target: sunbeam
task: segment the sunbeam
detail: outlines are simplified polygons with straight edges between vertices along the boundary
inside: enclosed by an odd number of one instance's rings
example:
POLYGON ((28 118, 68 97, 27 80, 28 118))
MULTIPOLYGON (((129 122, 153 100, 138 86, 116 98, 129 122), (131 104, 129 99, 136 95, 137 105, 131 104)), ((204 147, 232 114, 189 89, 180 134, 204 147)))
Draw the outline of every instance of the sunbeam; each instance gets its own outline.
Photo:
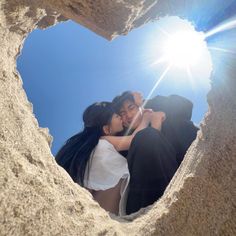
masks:
MULTIPOLYGON (((169 64, 160 77, 157 81, 152 89, 146 98, 146 102, 151 97, 158 86, 164 78, 170 69, 171 69, 172 65, 173 64, 169 64)), ((143 107, 145 107, 146 103, 145 101, 142 106, 143 107)))
POLYGON ((168 59, 166 56, 164 56, 162 57, 154 62, 154 63, 151 64, 151 66, 155 66, 162 63, 166 62, 168 59))
MULTIPOLYGON (((151 91, 146 98, 146 99, 142 106, 142 110, 145 107, 146 103, 150 98, 160 83, 165 77, 168 72, 171 68, 172 65, 168 65, 167 67, 162 74, 155 84, 151 91)), ((138 112, 132 121, 128 129, 125 134, 126 135, 128 135, 129 134, 131 130, 139 115, 138 112)))
POLYGON ((213 29, 205 33, 205 39, 206 39, 214 35, 224 31, 232 29, 236 27, 236 20, 235 18, 225 23, 221 24, 213 29))
POLYGON ((208 49, 211 50, 223 52, 225 53, 236 54, 236 52, 234 51, 228 50, 223 48, 217 47, 213 47, 209 46, 208 49))

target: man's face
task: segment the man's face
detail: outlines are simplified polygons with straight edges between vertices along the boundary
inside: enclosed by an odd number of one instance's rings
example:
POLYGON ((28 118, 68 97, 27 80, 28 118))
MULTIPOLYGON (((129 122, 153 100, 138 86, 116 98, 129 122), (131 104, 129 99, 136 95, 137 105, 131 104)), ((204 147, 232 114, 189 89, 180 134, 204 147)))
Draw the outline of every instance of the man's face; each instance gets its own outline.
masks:
POLYGON ((136 105, 133 101, 127 100, 123 103, 123 104, 120 110, 119 114, 121 117, 123 124, 126 128, 136 129, 140 123, 142 119, 142 111, 140 107, 136 105))

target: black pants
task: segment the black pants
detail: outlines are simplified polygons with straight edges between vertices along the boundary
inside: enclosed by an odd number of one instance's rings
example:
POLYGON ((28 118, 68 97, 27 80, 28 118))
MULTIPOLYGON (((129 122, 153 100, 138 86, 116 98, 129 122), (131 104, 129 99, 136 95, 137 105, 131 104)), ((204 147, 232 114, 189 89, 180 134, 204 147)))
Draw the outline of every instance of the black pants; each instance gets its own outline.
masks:
POLYGON ((141 209, 139 208, 145 207, 153 203, 160 197, 161 197, 165 189, 179 166, 176 160, 176 153, 175 149, 161 132, 151 127, 149 127, 137 133, 132 142, 129 151, 127 158, 130 174, 130 180, 129 191, 126 210, 128 215, 141 209))
POLYGON ((162 126, 162 130, 161 132, 172 146, 173 146, 176 152, 176 159, 178 163, 178 165, 180 165, 183 159, 186 152, 191 144, 196 138, 199 128, 194 125, 192 121, 184 120, 170 119, 166 119, 162 126))

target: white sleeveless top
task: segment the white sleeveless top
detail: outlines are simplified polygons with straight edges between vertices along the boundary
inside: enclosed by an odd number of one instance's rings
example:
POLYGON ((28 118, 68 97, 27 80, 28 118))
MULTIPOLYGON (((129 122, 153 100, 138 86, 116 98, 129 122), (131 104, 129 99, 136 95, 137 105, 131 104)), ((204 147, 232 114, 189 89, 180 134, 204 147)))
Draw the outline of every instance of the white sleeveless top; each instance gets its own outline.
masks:
POLYGON ((85 172, 84 185, 85 187, 96 191, 101 190, 106 190, 111 188, 117 185, 122 178, 122 183, 120 193, 121 197, 119 205, 119 215, 121 216, 126 215, 126 205, 127 199, 128 187, 130 176, 128 168, 127 160, 123 156, 119 154, 111 143, 104 139, 100 139, 97 145, 91 154, 90 159, 85 172), (87 171, 89 167, 89 172, 87 171))

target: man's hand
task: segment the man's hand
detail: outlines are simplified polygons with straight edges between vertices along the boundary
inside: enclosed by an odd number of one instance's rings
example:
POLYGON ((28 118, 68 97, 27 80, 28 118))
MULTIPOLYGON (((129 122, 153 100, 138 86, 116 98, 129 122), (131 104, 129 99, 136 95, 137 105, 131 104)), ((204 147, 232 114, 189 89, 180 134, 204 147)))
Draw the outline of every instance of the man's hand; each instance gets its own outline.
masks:
POLYGON ((142 118, 143 125, 144 124, 148 126, 151 122, 152 118, 153 111, 151 110, 153 109, 145 109, 141 112, 143 113, 142 118))
POLYGON ((151 126, 156 129, 161 130, 162 124, 166 118, 166 116, 164 112, 152 112, 151 117, 151 126))
POLYGON ((132 94, 134 98, 135 104, 140 107, 142 106, 143 102, 143 97, 141 93, 139 92, 133 92, 132 94))

